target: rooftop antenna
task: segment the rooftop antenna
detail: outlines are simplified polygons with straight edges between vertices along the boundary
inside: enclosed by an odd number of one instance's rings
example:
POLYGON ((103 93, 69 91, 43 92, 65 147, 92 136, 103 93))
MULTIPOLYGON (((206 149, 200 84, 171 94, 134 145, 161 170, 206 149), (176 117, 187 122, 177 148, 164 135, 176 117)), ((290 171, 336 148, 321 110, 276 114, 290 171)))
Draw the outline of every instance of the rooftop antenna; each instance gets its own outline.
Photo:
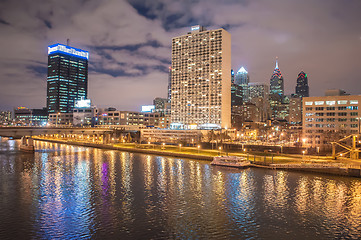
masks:
POLYGON ((70 39, 67 39, 67 45, 68 47, 70 43, 70 39))
POLYGON ((278 66, 278 56, 276 56, 276 65, 275 69, 276 69, 280 68, 278 66))

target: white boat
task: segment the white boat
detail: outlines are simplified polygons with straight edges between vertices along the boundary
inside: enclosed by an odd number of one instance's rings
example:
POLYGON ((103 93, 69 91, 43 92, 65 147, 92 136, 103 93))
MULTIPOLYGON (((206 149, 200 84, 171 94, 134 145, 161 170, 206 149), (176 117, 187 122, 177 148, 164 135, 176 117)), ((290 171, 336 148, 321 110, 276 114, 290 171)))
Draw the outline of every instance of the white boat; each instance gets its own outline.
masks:
POLYGON ((211 165, 223 166, 241 168, 246 168, 250 166, 250 161, 248 161, 244 158, 243 157, 229 156, 221 156, 217 157, 214 157, 213 162, 212 160, 211 165))

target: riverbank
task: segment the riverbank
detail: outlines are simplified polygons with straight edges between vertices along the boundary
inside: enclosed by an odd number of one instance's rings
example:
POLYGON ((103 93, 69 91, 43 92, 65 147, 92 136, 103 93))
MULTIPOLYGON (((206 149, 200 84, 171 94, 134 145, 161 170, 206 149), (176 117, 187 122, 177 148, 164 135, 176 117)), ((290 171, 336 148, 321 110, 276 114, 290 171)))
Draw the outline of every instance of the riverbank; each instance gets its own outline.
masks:
POLYGON ((277 155, 268 156, 245 153, 223 152, 215 150, 207 150, 189 147, 156 145, 144 144, 108 144, 94 143, 82 141, 77 141, 62 139, 54 139, 34 137, 34 140, 79 146, 105 149, 110 150, 116 150, 130 152, 174 157, 185 158, 200 160, 212 161, 215 156, 224 155, 229 155, 243 157, 251 161, 252 162, 251 167, 264 168, 275 170, 297 171, 317 173, 354 177, 361 177, 361 170, 360 166, 352 165, 346 163, 342 161, 337 161, 313 156, 316 158, 309 157, 306 162, 304 158, 297 155, 293 156, 277 155))

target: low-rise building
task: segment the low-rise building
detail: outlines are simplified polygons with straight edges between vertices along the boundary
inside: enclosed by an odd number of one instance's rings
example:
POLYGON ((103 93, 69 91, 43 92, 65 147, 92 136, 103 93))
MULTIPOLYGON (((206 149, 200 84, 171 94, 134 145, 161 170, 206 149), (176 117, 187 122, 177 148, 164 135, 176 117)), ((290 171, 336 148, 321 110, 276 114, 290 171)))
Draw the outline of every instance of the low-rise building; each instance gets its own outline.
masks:
POLYGON ((351 134, 357 134, 360 132, 361 100, 361 95, 343 95, 339 96, 333 95, 335 96, 309 97, 303 98, 303 140, 305 146, 315 148, 321 148, 321 150, 325 150, 331 148, 330 142, 339 140, 339 139, 351 134))
POLYGON ((124 111, 118 111, 114 109, 104 109, 98 111, 97 118, 97 125, 110 126, 131 125, 145 127, 150 127, 165 128, 169 126, 169 116, 167 116, 163 113, 155 112, 146 112, 124 111))
POLYGON ((53 113, 49 114, 49 119, 48 124, 51 126, 59 127, 62 126, 72 126, 73 124, 73 113, 62 113, 58 112, 60 113, 53 113))
POLYGON ((19 107, 14 109, 14 119, 15 125, 22 126, 44 126, 47 124, 48 120, 48 115, 47 110, 46 108, 40 109, 31 109, 24 107, 19 107))

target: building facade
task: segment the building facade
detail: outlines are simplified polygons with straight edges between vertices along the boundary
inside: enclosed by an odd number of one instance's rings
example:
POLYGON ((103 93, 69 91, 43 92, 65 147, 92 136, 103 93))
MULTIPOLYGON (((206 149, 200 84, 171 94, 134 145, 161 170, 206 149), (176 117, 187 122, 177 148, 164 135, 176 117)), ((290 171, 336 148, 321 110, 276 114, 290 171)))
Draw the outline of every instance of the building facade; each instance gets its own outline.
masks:
POLYGON ((302 123, 302 98, 300 97, 292 97, 290 98, 289 109, 289 118, 288 122, 291 124, 296 125, 301 125, 302 123))
POLYGON ((269 97, 271 113, 271 119, 276 120, 287 120, 288 118, 289 104, 289 100, 284 94, 284 80, 281 72, 278 66, 278 60, 276 60, 276 65, 273 73, 270 80, 270 95, 269 97))
POLYGON ((162 113, 157 112, 151 113, 153 112, 144 112, 122 111, 118 111, 114 109, 98 109, 97 123, 96 124, 100 126, 116 127, 119 126, 139 126, 140 128, 147 127, 165 128, 169 127, 170 118, 162 113))
POLYGON ((244 102, 248 102, 249 100, 249 77, 248 73, 244 67, 241 67, 237 72, 235 75, 235 81, 234 79, 235 84, 241 86, 242 90, 242 101, 244 102))
POLYGON ((56 113, 51 113, 49 114, 48 125, 52 126, 53 127, 60 127, 69 126, 69 127, 73 125, 73 113, 63 113, 60 112, 56 113))
POLYGON ((82 98, 87 99, 88 77, 88 63, 89 53, 83 50, 74 48, 60 44, 55 44, 48 47, 48 65, 47 88, 47 108, 49 113, 71 113, 74 107, 75 101, 82 98))
POLYGON ((326 149, 331 147, 330 142, 338 140, 350 134, 358 134, 360 131, 361 95, 345 95, 343 96, 304 97, 303 100, 303 119, 302 123, 303 127, 303 134, 304 142, 307 147, 326 149))
POLYGON ((20 126, 44 126, 47 124, 48 120, 48 115, 47 110, 46 108, 40 109, 31 109, 24 107, 19 107, 14 109, 14 119, 15 125, 20 126))
POLYGON ((200 128, 208 126, 214 126, 220 128, 230 128, 231 123, 231 37, 229 33, 223 29, 211 30, 207 31, 201 26, 194 26, 188 34, 181 36, 172 39, 172 51, 171 100, 171 118, 172 126, 177 126, 186 129, 194 127, 200 128))
POLYGON ((10 111, 0 111, 0 126, 2 126, 11 125, 12 123, 13 118, 12 117, 12 112, 10 111))
POLYGON ((307 74, 302 71, 298 74, 296 89, 295 88, 296 92, 295 90, 296 95, 300 97, 309 97, 309 92, 308 79, 307 74))

